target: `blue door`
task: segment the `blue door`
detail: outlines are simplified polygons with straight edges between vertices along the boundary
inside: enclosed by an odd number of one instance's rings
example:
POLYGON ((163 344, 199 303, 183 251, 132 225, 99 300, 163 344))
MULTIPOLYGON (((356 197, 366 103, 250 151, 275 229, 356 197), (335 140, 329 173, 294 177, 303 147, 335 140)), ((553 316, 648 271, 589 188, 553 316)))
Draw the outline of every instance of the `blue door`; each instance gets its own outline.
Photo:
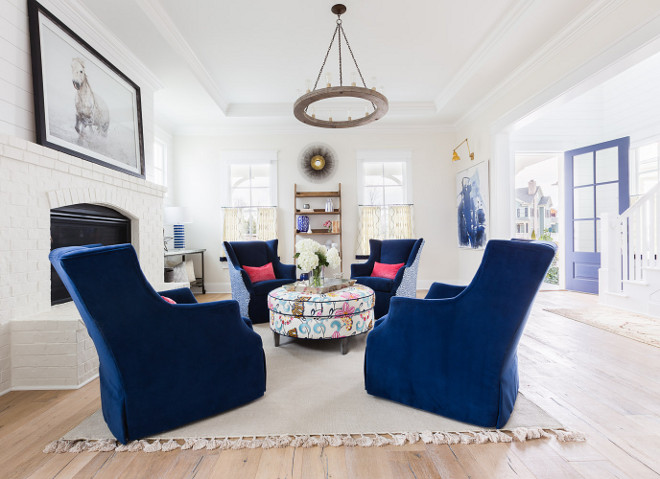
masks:
POLYGON ((604 211, 612 217, 620 214, 629 207, 629 183, 628 162, 630 137, 618 139, 565 152, 566 218, 566 288, 570 290, 598 294, 598 270, 600 266, 600 216, 604 211))

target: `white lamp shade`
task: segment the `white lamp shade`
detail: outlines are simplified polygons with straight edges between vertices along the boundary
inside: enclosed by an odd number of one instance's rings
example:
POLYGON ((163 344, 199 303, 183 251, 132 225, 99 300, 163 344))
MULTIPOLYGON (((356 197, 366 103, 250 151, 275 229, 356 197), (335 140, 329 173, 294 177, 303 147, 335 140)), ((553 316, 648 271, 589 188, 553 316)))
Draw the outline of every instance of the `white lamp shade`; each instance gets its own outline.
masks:
POLYGON ((186 207, 165 207, 164 212, 164 224, 169 225, 174 225, 187 224, 192 223, 192 216, 189 209, 186 207))

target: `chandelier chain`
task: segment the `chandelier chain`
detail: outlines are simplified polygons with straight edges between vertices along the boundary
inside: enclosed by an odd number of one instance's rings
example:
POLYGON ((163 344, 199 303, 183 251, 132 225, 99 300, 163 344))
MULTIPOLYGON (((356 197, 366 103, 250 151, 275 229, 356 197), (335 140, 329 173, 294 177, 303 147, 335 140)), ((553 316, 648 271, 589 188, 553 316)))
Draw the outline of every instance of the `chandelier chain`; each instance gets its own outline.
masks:
POLYGON ((342 25, 338 24, 334 32, 329 46, 323 61, 317 77, 316 81, 312 90, 316 90, 318 83, 330 52, 336 36, 338 31, 341 27, 341 26, 342 25))
POLYGON ((341 19, 337 19, 337 24, 339 29, 338 42, 338 48, 339 70, 339 74, 340 86, 343 86, 343 82, 342 59, 342 54, 341 41, 342 33, 343 29, 341 19))
POLYGON ((357 62, 354 55, 348 39, 342 26, 340 25, 339 24, 340 32, 340 36, 343 34, 345 41, 352 58, 363 85, 366 89, 368 87, 367 86, 357 62))

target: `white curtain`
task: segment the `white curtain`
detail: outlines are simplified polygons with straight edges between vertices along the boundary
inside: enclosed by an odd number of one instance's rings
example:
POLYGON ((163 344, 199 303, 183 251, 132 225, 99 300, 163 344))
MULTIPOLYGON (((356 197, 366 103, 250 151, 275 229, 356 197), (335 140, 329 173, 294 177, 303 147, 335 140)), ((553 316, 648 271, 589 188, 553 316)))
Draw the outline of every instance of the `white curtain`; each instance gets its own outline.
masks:
POLYGON ((369 255, 369 239, 405 239, 414 238, 413 223, 413 205, 385 205, 383 206, 359 206, 360 221, 358 231, 358 244, 356 254, 361 255, 369 255))
POLYGON ((387 226, 388 230, 386 234, 386 239, 404 239, 413 238, 413 219, 412 215, 413 211, 412 205, 398 205, 388 207, 389 211, 389 220, 387 226))
POLYGON ((257 240, 269 240, 277 238, 277 209, 274 207, 259 207, 257 210, 257 240))
POLYGON ((358 231, 358 245, 356 254, 361 255, 369 255, 369 239, 382 239, 381 232, 381 206, 359 206, 360 220, 358 231))
POLYGON ((245 227, 241 210, 240 208, 224 208, 223 233, 223 241, 238 241, 243 239, 243 231, 245 227))

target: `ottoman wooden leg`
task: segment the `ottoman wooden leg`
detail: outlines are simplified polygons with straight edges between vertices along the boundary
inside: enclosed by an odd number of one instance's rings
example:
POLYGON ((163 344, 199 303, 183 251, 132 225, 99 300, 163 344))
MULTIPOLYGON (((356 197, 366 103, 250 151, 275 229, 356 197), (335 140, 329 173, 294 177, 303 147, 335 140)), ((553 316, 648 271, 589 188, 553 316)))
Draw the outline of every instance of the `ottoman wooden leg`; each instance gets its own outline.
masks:
POLYGON ((341 338, 340 342, 341 348, 341 354, 344 355, 348 352, 348 344, 349 338, 345 337, 347 338, 341 338))
POLYGON ((275 347, 279 347, 280 341, 280 336, 277 332, 273 332, 274 341, 274 345, 275 347))

